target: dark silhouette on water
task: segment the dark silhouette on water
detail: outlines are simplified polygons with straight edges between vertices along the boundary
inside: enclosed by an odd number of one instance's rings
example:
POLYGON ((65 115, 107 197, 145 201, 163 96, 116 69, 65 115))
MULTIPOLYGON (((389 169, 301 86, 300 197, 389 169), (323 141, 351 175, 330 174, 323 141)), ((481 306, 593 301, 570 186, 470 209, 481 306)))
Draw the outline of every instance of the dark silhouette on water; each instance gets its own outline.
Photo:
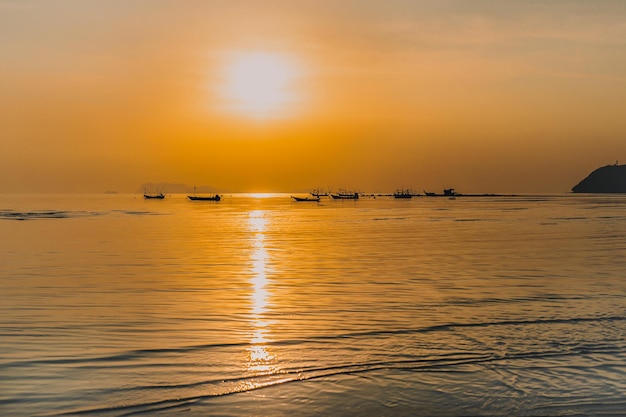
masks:
POLYGON ((144 196, 143 194, 144 199, 164 199, 165 197, 165 195, 161 192, 156 193, 158 194, 149 194, 147 191, 147 189, 144 189, 144 196))
POLYGON ((575 186, 571 189, 575 193, 626 193, 626 165, 618 165, 617 162, 613 165, 608 165, 597 169, 592 172, 575 186))
POLYGON ((432 197, 452 197, 459 196, 463 195, 458 193, 452 188, 448 188, 450 189, 445 189, 443 190, 443 194, 438 194, 434 192, 428 192, 424 190, 424 192, 425 196, 432 197))
POLYGON ((196 196, 196 187, 194 187, 194 195, 188 195, 187 198, 192 201, 220 201, 221 199, 220 195, 217 194, 208 196, 196 196))
POLYGON ((413 197, 413 194, 411 190, 407 189, 399 189, 401 190, 397 190, 393 195, 394 198, 399 199, 409 199, 413 197))
POLYGON ((187 196, 188 199, 194 201, 219 201, 222 199, 221 198, 218 194, 211 196, 187 196))
POLYGON ((301 197, 291 196, 292 199, 297 202, 318 202, 320 201, 320 197, 301 197))
POLYGON ((511 194, 495 194, 491 193, 471 194, 466 194, 458 193, 453 187, 448 189, 444 189, 442 193, 429 192, 424 190, 424 196, 429 197, 447 197, 451 199, 456 199, 456 197, 514 197, 517 195, 511 194))
POLYGON ((309 193, 314 197, 328 197, 329 195, 329 193, 324 191, 322 191, 318 188, 309 193))
POLYGON ((332 199, 336 199, 347 200, 345 199, 355 200, 359 199, 359 194, 356 192, 349 192, 341 191, 337 193, 334 193, 330 195, 332 199))

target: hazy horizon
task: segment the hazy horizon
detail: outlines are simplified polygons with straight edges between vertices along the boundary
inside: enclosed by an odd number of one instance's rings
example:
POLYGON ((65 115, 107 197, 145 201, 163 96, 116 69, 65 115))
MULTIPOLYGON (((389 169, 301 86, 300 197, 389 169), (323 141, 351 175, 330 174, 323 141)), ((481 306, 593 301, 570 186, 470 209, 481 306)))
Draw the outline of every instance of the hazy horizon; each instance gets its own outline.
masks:
POLYGON ((0 193, 133 191, 148 181, 211 185, 218 192, 291 192, 329 186, 388 193, 400 187, 438 191, 450 187, 466 193, 566 193, 593 170, 626 158, 626 119, 622 116, 626 85, 626 3, 617 0, 529 2, 521 1, 402 1, 378 2, 346 1, 257 2, 191 1, 30 1, 0 0, 0 136, 0 193))

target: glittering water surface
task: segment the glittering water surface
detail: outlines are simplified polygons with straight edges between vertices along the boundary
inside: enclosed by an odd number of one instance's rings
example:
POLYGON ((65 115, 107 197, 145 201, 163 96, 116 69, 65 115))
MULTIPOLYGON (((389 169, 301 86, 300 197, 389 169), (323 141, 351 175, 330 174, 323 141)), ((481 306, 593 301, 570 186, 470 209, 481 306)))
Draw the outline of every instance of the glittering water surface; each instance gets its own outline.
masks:
POLYGON ((291 202, 288 195, 226 195, 221 202, 190 202, 181 195, 147 201, 130 195, 1 195, 0 206, 0 415, 169 415, 173 414, 234 416, 247 415, 621 415, 626 406, 626 196, 552 196, 421 198, 398 200, 382 197, 353 201, 291 202))

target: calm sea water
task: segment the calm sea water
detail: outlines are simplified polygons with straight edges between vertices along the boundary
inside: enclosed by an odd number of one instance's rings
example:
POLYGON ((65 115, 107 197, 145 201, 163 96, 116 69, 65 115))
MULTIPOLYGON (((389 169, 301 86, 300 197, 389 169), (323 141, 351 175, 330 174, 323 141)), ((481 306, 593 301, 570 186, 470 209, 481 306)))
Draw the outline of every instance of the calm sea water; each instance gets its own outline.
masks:
POLYGON ((256 416, 333 416, 619 415, 626 409, 626 196, 546 196, 390 199, 381 197, 351 202, 293 203, 288 196, 226 195, 221 202, 189 202, 181 194, 148 201, 133 195, 0 195, 0 415, 183 415, 256 416))

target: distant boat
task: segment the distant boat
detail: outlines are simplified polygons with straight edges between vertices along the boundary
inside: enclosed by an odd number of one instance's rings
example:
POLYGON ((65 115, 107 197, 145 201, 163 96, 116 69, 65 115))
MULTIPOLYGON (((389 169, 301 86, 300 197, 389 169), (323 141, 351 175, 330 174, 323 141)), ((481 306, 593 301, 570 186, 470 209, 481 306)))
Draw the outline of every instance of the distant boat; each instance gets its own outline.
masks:
POLYGON ((302 197, 290 196, 297 202, 318 202, 320 201, 320 197, 302 197))
POLYGON ((194 185, 194 195, 188 195, 187 198, 192 201, 220 201, 221 197, 217 194, 208 196, 197 196, 196 193, 196 188, 194 185))
POLYGON ((310 194, 314 197, 328 197, 330 193, 326 192, 322 192, 318 187, 318 189, 311 191, 310 194))
POLYGON ((143 194, 144 199, 164 199, 165 197, 165 195, 161 192, 160 192, 157 194, 150 194, 146 191, 148 190, 144 190, 144 196, 143 194))
POLYGON ((350 199, 355 200, 359 198, 359 194, 356 192, 352 193, 344 192, 338 192, 340 193, 331 194, 330 196, 334 199, 350 199))
POLYGON ((193 196, 189 195, 186 197, 190 200, 195 201, 220 201, 221 197, 217 194, 212 196, 193 196))
POLYGON ((411 191, 407 189, 407 190, 402 189, 397 191, 393 194, 394 199, 395 198, 400 199, 409 199, 413 197, 413 195, 411 191))
POLYGON ((443 189, 443 194, 439 194, 432 192, 428 192, 424 191, 424 192, 426 196, 437 197, 454 197, 462 195, 458 193, 452 188, 448 189, 443 189))

